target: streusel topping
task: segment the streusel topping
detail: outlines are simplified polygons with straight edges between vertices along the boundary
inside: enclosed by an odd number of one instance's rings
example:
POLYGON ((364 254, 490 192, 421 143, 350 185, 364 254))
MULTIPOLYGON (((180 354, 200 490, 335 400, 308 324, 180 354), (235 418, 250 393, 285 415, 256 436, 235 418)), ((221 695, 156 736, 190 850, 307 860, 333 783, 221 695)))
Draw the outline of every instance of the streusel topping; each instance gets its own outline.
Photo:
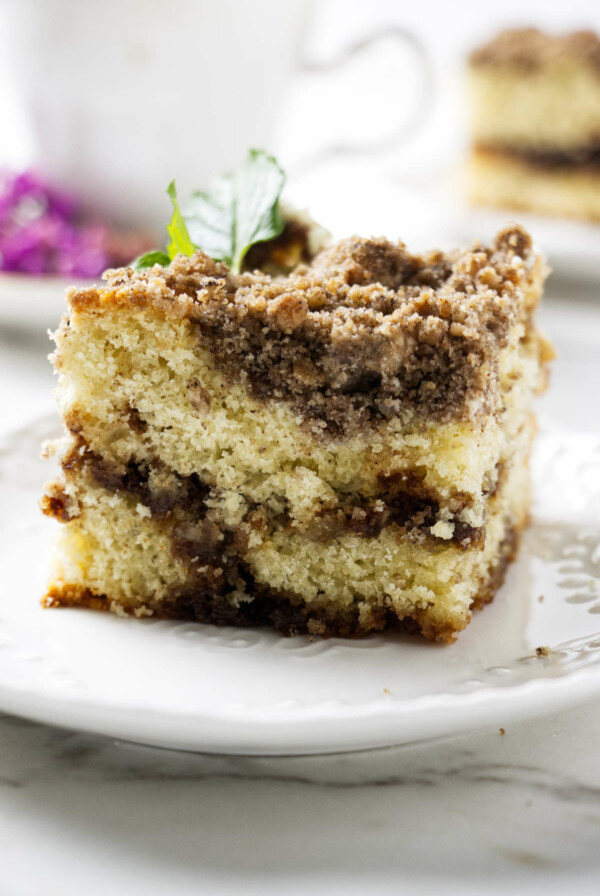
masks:
POLYGON ((600 73, 600 40, 596 34, 590 31, 579 31, 563 35, 552 35, 533 28, 503 30, 488 43, 472 52, 470 56, 470 63, 475 66, 498 66, 516 68, 524 72, 532 72, 548 66, 553 66, 567 59, 572 59, 588 65, 600 73))
POLYGON ((215 363, 233 380, 243 379, 256 397, 291 402, 308 421, 333 435, 349 435, 372 422, 401 414, 407 409, 425 418, 444 420, 475 412, 488 412, 497 390, 498 355, 524 304, 524 297, 535 275, 539 278, 542 262, 524 229, 513 224, 500 232, 490 246, 476 245, 465 251, 411 255, 402 242, 351 237, 321 252, 310 265, 299 265, 288 277, 271 277, 258 272, 236 276, 200 251, 190 258, 180 256, 168 267, 136 272, 128 268, 106 272, 107 287, 70 291, 70 305, 75 311, 93 307, 116 308, 154 307, 159 312, 189 318, 196 330, 199 344, 211 352, 215 363))

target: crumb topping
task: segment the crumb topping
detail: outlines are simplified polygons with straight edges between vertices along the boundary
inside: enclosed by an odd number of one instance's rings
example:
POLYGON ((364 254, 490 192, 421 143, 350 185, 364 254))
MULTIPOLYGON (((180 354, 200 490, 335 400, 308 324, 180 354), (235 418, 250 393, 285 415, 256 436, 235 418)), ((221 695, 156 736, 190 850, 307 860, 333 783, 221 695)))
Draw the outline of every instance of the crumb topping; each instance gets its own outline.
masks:
POLYGON ((501 32, 488 43, 472 52, 470 56, 470 63, 474 66, 505 66, 515 68, 525 72, 534 72, 548 66, 553 66, 565 60, 572 60, 588 65, 600 74, 600 40, 594 32, 582 30, 564 35, 552 35, 533 28, 509 29, 501 32))
POLYGON ((231 380, 243 379, 257 398, 289 401, 319 430, 347 436, 374 421, 400 415, 405 409, 444 421, 468 413, 488 412, 498 381, 498 355, 523 307, 524 295, 540 272, 542 262, 525 230, 514 224, 501 231, 490 246, 475 245, 468 250, 412 256, 402 242, 351 237, 322 251, 310 265, 300 265, 288 276, 272 277, 260 272, 233 275, 226 266, 199 252, 190 258, 179 255, 169 267, 136 272, 129 268, 106 272, 107 287, 69 291, 73 310, 153 308, 160 312, 191 319, 200 344, 211 351, 215 363, 231 380))

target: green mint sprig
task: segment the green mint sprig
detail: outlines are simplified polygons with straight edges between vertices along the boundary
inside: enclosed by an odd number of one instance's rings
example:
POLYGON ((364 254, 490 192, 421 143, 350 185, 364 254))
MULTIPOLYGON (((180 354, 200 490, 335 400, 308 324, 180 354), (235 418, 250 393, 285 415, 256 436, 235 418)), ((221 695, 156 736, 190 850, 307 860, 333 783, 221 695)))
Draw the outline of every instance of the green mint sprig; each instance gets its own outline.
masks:
POLYGON ((158 250, 144 254, 133 262, 132 266, 139 270, 156 264, 167 265, 179 254, 190 256, 199 248, 215 260, 225 262, 234 273, 240 273, 245 254, 255 244, 273 239, 282 232, 284 224, 279 207, 279 200, 286 177, 274 157, 261 150, 250 150, 246 159, 236 171, 218 178, 212 183, 207 191, 196 191, 184 212, 180 210, 174 181, 169 185, 167 192, 173 204, 173 216, 167 228, 170 240, 165 251, 158 250))

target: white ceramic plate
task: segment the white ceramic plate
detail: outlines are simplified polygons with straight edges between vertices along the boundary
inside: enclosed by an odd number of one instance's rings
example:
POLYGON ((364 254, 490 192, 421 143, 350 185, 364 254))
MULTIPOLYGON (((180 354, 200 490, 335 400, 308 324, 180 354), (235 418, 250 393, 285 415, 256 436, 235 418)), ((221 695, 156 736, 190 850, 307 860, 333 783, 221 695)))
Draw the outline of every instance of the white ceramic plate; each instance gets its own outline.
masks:
POLYGON ((58 431, 54 420, 42 419, 7 437, 0 448, 1 554, 3 574, 0 589, 0 708, 32 719, 161 746, 226 753, 283 754, 340 751, 402 743, 492 725, 505 728, 515 719, 540 715, 600 695, 600 440, 594 435, 542 431, 534 454, 535 494, 534 518, 517 563, 511 568, 504 588, 453 646, 440 646, 403 636, 373 637, 360 641, 287 639, 263 630, 221 629, 182 622, 125 619, 85 610, 41 610, 39 603, 46 579, 50 539, 55 523, 40 516, 36 503, 52 463, 38 459, 39 442, 58 431), (537 656, 536 647, 550 647, 549 656, 537 656))
POLYGON ((66 309, 65 292, 68 286, 74 285, 85 286, 91 285, 95 281, 70 279, 54 276, 43 276, 19 274, 0 273, 0 324, 43 331, 56 328, 66 309))

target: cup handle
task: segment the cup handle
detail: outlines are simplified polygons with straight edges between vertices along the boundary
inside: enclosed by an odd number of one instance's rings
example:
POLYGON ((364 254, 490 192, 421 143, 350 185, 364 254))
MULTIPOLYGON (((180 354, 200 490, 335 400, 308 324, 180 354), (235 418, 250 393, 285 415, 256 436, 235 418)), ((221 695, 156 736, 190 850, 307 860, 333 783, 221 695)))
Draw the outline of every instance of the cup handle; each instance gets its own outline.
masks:
POLYGON ((323 63, 316 63, 304 60, 299 68, 302 73, 319 75, 336 70, 368 48, 382 40, 392 38, 399 44, 409 47, 413 52, 417 67, 417 75, 419 82, 416 98, 412 107, 389 135, 376 141, 333 143, 319 149, 312 155, 301 160, 294 172, 296 176, 336 155, 373 155, 384 152, 403 143, 422 129, 430 114, 432 107, 434 73, 425 46, 413 32, 400 26, 392 25, 378 30, 348 46, 335 58, 323 63))

